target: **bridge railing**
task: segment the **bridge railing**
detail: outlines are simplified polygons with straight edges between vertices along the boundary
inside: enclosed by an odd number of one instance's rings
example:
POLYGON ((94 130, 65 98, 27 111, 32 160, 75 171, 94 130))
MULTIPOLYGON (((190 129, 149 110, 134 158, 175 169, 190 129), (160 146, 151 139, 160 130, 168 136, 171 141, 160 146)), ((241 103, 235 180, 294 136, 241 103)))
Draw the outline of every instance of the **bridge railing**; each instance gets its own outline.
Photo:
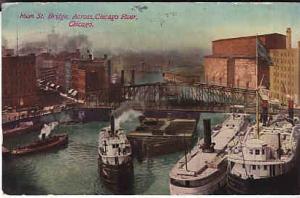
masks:
POLYGON ((255 90, 246 89, 203 84, 191 84, 193 85, 185 84, 163 83, 150 83, 146 84, 128 85, 118 87, 112 87, 108 89, 104 89, 88 93, 86 96, 86 105, 97 106, 118 105, 125 101, 138 101, 142 102, 147 106, 173 108, 176 106, 183 108, 192 108, 199 107, 197 108, 210 107, 236 105, 253 106, 255 103, 255 90))

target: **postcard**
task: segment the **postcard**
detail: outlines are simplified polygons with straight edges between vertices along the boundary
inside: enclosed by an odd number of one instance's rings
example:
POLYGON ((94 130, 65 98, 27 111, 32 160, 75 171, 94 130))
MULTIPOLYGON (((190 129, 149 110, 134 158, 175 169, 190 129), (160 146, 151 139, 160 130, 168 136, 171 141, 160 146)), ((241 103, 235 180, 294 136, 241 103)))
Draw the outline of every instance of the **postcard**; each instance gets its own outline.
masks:
POLYGON ((241 194, 246 195, 300 195, 300 143, 300 31, 299 27, 300 5, 295 3, 218 3, 108 2, 26 2, 13 3, 7 2, 2 5, 2 193, 6 195, 231 195, 241 194))

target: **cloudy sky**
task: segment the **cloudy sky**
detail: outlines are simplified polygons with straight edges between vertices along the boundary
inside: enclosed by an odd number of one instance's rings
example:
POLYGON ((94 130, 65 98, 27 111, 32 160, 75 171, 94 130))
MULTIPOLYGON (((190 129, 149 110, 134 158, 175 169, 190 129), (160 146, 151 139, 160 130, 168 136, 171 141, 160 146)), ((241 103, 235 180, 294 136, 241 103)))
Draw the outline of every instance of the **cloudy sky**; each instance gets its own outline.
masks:
MULTIPOLYGON (((34 41, 44 40, 55 26, 55 32, 64 35, 73 35, 86 34, 92 42, 94 48, 107 48, 112 49, 116 48, 142 50, 166 50, 190 48, 200 48, 205 50, 210 49, 212 40, 231 37, 244 36, 276 32, 284 34, 287 27, 291 27, 293 36, 293 46, 296 47, 296 43, 300 38, 300 4, 294 3, 267 3, 263 4, 245 3, 21 3, 13 4, 4 4, 2 19, 2 37, 6 39, 9 47, 15 47, 16 43, 17 28, 18 26, 19 42, 34 41), (122 20, 113 21, 101 20, 93 20, 94 28, 70 28, 68 25, 71 19, 62 21, 52 20, 20 19, 20 13, 36 14, 40 12, 47 16, 49 13, 69 15, 70 19, 75 14, 112 14, 117 15, 128 14, 137 15, 137 20, 126 21, 122 20), (146 8, 139 10, 135 6, 146 8)), ((88 20, 80 20, 83 22, 91 22, 88 20)))

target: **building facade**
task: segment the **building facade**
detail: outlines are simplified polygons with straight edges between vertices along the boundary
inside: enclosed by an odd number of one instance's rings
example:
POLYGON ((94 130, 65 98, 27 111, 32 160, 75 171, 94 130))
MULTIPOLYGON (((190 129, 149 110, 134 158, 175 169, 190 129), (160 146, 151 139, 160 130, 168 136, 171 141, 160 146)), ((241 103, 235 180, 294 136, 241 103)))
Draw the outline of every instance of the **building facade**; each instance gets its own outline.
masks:
POLYGON ((85 100, 86 94, 90 92, 102 90, 101 89, 107 88, 107 76, 105 66, 105 61, 99 60, 81 60, 79 59, 75 60, 76 59, 72 60, 72 81, 71 88, 77 91, 78 91, 78 98, 84 100, 85 100))
POLYGON ((233 87, 250 88, 256 88, 256 85, 261 83, 268 88, 270 84, 269 73, 269 67, 264 60, 256 57, 256 40, 259 39, 259 40, 267 51, 268 53, 270 49, 284 49, 286 45, 286 36, 281 34, 273 33, 275 34, 269 34, 254 36, 224 39, 216 40, 212 42, 212 55, 205 56, 204 59, 205 81, 211 84, 215 84, 233 87), (258 77, 256 70, 258 63, 258 77))
POLYGON ((291 30, 292 29, 288 28, 287 33, 287 42, 286 49, 276 49, 270 50, 270 55, 273 64, 270 68, 270 81, 271 87, 270 85, 271 96, 273 99, 277 99, 283 104, 287 105, 289 99, 292 99, 296 105, 300 105, 300 57, 300 41, 297 48, 292 48, 291 41, 291 30))
POLYGON ((6 56, 2 57, 2 96, 3 106, 19 107, 23 107, 30 106, 36 104, 37 100, 38 100, 37 93, 35 66, 36 59, 35 55, 29 55, 27 56, 6 56))
POLYGON ((80 53, 79 49, 74 52, 61 52, 57 54, 43 53, 39 54, 37 57, 37 65, 36 69, 37 77, 38 79, 43 80, 47 82, 51 82, 61 86, 63 90, 67 90, 71 88, 71 77, 72 73, 71 68, 71 63, 72 59, 76 59, 80 58, 80 53))

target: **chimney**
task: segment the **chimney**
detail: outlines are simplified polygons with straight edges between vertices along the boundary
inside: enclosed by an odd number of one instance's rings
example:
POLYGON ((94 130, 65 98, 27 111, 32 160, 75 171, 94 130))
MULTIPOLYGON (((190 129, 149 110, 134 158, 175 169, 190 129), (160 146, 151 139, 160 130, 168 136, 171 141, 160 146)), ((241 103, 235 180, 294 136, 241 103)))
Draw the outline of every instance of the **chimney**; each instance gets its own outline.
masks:
POLYGON ((111 133, 114 134, 115 128, 115 123, 114 116, 112 115, 110 120, 111 124, 111 133))
POLYGON ((135 70, 131 70, 131 85, 134 85, 135 83, 135 70))
POLYGON ((111 60, 107 60, 107 68, 108 82, 109 86, 111 83, 112 69, 111 64, 111 60))
POLYGON ((287 49, 291 49, 292 48, 291 43, 291 28, 287 28, 286 33, 286 47, 287 49))
POLYGON ((293 121, 294 117, 294 101, 291 99, 289 99, 288 104, 288 114, 289 118, 293 121))
POLYGON ((124 70, 122 70, 121 73, 121 85, 123 86, 125 81, 124 78, 124 70))
POLYGON ((76 49, 76 50, 75 54, 76 52, 75 58, 78 58, 79 60, 80 56, 80 49, 76 49))
POLYGON ((107 54, 104 54, 103 60, 106 60, 107 58, 107 54))
POLYGON ((211 140, 211 124, 210 119, 203 119, 204 131, 204 139, 203 152, 211 153, 215 151, 214 150, 211 140))

